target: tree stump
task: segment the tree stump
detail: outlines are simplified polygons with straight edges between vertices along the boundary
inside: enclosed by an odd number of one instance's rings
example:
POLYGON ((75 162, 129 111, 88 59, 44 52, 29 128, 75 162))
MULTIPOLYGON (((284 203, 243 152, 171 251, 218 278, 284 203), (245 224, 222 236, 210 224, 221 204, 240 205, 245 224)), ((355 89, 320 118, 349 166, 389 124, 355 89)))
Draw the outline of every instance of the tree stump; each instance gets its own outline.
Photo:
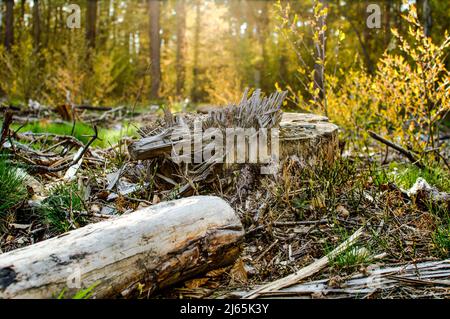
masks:
POLYGON ((303 113, 284 113, 280 125, 280 160, 284 160, 290 156, 296 156, 300 159, 305 161, 309 165, 313 167, 325 164, 330 164, 335 160, 339 153, 338 132, 338 126, 328 122, 328 118, 319 115, 303 113))
MULTIPOLYGON (((295 155, 304 160, 311 166, 316 166, 325 163, 332 163, 338 154, 339 147, 338 142, 338 127, 328 121, 326 117, 314 114, 298 113, 283 113, 282 119, 280 125, 280 161, 290 156, 295 155)), ((141 138, 130 145, 129 150, 131 157, 136 160, 143 160, 153 158, 162 155, 170 155, 173 144, 168 133, 162 133, 157 135, 141 138)))
POLYGON ((93 296, 97 298, 113 297, 133 293, 138 285, 144 284, 144 290, 152 291, 187 279, 201 273, 233 263, 239 253, 239 246, 244 234, 242 224, 232 208, 221 198, 210 196, 197 196, 174 201, 165 202, 121 217, 89 225, 48 240, 0 255, 0 298, 51 298, 57 296, 66 288, 66 296, 70 296, 84 288, 95 286, 93 296))

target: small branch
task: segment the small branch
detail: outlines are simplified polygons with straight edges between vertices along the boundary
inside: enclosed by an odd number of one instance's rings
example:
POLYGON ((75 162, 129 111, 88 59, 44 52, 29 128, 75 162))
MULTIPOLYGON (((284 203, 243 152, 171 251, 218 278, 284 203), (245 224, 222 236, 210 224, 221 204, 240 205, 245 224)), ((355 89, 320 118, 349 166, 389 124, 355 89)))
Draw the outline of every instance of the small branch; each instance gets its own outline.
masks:
POLYGON ((12 122, 13 118, 13 116, 11 112, 9 111, 5 113, 1 133, 0 145, 0 149, 4 148, 3 147, 3 145, 9 135, 9 128, 12 122))
POLYGON ((246 299, 254 299, 262 294, 279 290, 293 285, 304 279, 313 275, 328 265, 329 261, 336 257, 339 254, 347 249, 353 245, 356 241, 363 233, 363 228, 361 227, 350 237, 331 252, 327 255, 309 265, 290 275, 268 284, 262 286, 254 290, 242 297, 246 299))
POLYGON ((98 137, 98 131, 96 126, 94 126, 94 134, 91 139, 83 148, 76 158, 74 158, 71 162, 61 165, 57 167, 49 167, 41 165, 37 165, 31 166, 31 170, 34 171, 48 173, 53 173, 65 170, 70 167, 78 163, 79 161, 84 155, 90 146, 98 137))
POLYGON ((372 131, 368 131, 369 135, 376 140, 394 149, 407 157, 413 164, 422 169, 424 168, 424 165, 421 163, 419 158, 412 152, 405 149, 399 145, 388 140, 379 135, 372 131))

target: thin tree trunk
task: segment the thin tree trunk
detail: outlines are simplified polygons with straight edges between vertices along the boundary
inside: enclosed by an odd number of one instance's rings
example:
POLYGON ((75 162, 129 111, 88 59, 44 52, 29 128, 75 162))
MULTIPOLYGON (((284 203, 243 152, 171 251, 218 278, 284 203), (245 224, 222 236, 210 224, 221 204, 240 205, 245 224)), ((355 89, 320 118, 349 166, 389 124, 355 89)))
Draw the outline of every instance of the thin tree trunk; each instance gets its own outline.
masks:
POLYGON ((266 74, 265 70, 267 65, 267 61, 268 59, 266 46, 265 42, 267 38, 268 32, 269 21, 268 10, 268 3, 262 0, 261 5, 261 14, 258 20, 257 32, 258 36, 258 41, 260 46, 262 59, 258 69, 259 75, 259 79, 260 83, 259 86, 265 91, 267 91, 267 87, 265 86, 266 82, 266 74))
POLYGON ((20 28, 19 27, 19 32, 21 32, 24 24, 25 10, 25 8, 26 0, 21 0, 20 3, 20 15, 18 23, 20 28))
POLYGON ((88 0, 87 3, 86 29, 86 40, 89 48, 95 48, 96 36, 96 32, 97 10, 97 0, 88 0))
POLYGON ((34 0, 33 7, 33 33, 34 45, 36 50, 39 50, 41 34, 40 15, 39 0, 34 0))
POLYGON ((177 0, 176 10, 177 18, 177 38, 176 61, 176 73, 177 78, 176 85, 176 94, 178 97, 182 97, 183 93, 185 78, 185 67, 184 63, 185 57, 185 39, 186 21, 186 17, 185 0, 177 0))
POLYGON ((392 0, 387 0, 386 2, 385 11, 386 9, 385 18, 385 47, 387 47, 390 41, 391 36, 390 38, 391 33, 390 28, 391 30, 391 16, 392 0))
POLYGON ((160 27, 160 2, 157 0, 149 0, 149 7, 150 29, 150 43, 151 65, 151 86, 150 99, 156 99, 159 97, 159 93, 161 78, 160 55, 161 46, 160 27))
POLYGON ((2 34, 3 20, 3 2, 4 1, 0 0, 0 35, 2 34))
MULTIPOLYGON (((320 63, 315 63, 314 68, 315 71, 314 76, 314 88, 319 91, 318 95, 313 98, 320 102, 326 116, 327 114, 326 97, 324 75, 325 61, 326 43, 326 39, 325 32, 320 31, 326 26, 326 16, 321 16, 318 22, 319 34, 318 41, 315 43, 316 59, 320 63)), ((327 5, 326 0, 322 0, 318 1, 322 4, 322 8, 325 8, 327 5)))
POLYGON ((424 26, 424 30, 425 36, 429 37, 431 36, 432 24, 432 12, 430 2, 429 0, 424 0, 423 2, 423 6, 424 26))
POLYGON ((193 70, 193 85, 191 93, 192 98, 193 102, 198 102, 199 98, 199 92, 198 88, 199 84, 198 82, 199 68, 199 50, 200 42, 199 44, 200 38, 201 17, 200 6, 200 2, 197 0, 196 3, 196 16, 195 20, 194 41, 194 47, 193 70))
POLYGON ((12 46, 14 42, 14 0, 6 0, 5 27, 5 46, 7 50, 7 51, 11 51, 12 46))
POLYGON ((51 0, 48 0, 47 3, 47 9, 46 22, 45 41, 45 47, 49 47, 48 46, 50 42, 51 30, 51 20, 52 8, 52 4, 51 0))

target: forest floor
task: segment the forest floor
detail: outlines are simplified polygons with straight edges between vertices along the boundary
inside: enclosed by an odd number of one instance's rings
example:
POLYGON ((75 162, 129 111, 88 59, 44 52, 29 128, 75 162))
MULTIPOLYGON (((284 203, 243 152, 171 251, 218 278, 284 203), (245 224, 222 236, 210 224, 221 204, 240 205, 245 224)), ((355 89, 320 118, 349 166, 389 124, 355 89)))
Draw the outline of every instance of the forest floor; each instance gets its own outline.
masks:
MULTIPOLYGON (((413 282, 397 281, 395 285, 369 293, 340 291, 346 280, 357 274, 365 274, 372 266, 383 267, 442 260, 450 257, 450 228, 449 201, 436 200, 427 192, 408 192, 420 176, 440 194, 450 194, 450 172, 441 166, 419 168, 405 161, 392 150, 386 150, 375 142, 363 150, 346 148, 334 165, 318 168, 307 168, 297 161, 286 161, 277 179, 252 175, 242 188, 242 176, 253 167, 246 165, 240 170, 205 187, 194 187, 193 194, 217 195, 229 201, 240 217, 246 232, 241 256, 234 265, 213 271, 158 293, 155 298, 225 298, 286 276, 308 265, 329 253, 358 229, 364 226, 364 234, 355 245, 332 259, 327 267, 310 277, 307 281, 325 279, 328 286, 336 289, 328 294, 313 292, 296 296, 308 298, 344 297, 375 298, 448 297, 450 293, 449 282, 413 282)), ((20 181, 26 188, 11 211, 2 218, 0 237, 0 252, 6 252, 50 238, 66 231, 175 198, 174 186, 161 179, 145 165, 132 163, 127 152, 127 146, 138 129, 158 116, 155 108, 152 112, 133 112, 132 116, 120 109, 101 112, 86 110, 80 116, 75 126, 70 122, 62 122, 51 116, 39 114, 33 122, 19 123, 21 117, 31 116, 16 112, 9 139, 16 141, 6 149, 4 154, 15 154, 13 161, 21 166, 23 177, 20 181), (87 123, 94 119, 103 126, 97 130, 98 136, 84 155, 77 175, 69 174, 67 168, 55 171, 44 168, 57 168, 72 160, 90 139, 94 131, 87 123)), ((1 190, 5 194, 21 187, 11 183, 11 189, 1 190)))

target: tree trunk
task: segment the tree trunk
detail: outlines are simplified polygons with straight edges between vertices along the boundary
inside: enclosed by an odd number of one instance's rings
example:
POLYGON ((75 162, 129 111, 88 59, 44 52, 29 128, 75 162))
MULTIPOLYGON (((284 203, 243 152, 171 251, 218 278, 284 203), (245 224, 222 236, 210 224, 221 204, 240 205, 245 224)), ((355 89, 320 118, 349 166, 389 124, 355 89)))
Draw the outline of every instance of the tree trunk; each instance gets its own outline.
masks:
MULTIPOLYGON (((321 104, 325 115, 327 115, 326 95, 325 88, 324 74, 325 62, 326 43, 326 39, 325 32, 320 31, 326 26, 326 16, 321 16, 318 21, 319 35, 318 40, 315 44, 315 50, 316 54, 315 59, 317 61, 314 65, 314 71, 315 69, 314 78, 314 89, 318 90, 318 94, 313 98, 321 104)), ((325 0, 318 0, 322 4, 322 8, 325 8, 327 5, 325 0)))
POLYGON ((45 37, 45 47, 49 47, 48 46, 50 42, 51 32, 51 26, 52 8, 52 1, 50 0, 48 0, 46 6, 46 16, 45 21, 46 19, 45 33, 44 31, 45 37))
POLYGON ((26 0, 21 0, 20 3, 20 15, 18 20, 19 28, 19 32, 21 32, 24 25, 25 13, 25 8, 26 0))
POLYGON ((186 17, 185 0, 177 0, 176 8, 177 20, 177 38, 176 61, 176 74, 177 78, 176 83, 176 94, 180 99, 184 92, 183 93, 185 78, 185 67, 184 63, 185 57, 185 41, 186 21, 186 17))
POLYGON ((193 51, 194 49, 193 68, 193 84, 191 92, 192 102, 198 102, 199 98, 199 83, 198 79, 199 71, 199 59, 200 35, 201 21, 200 2, 197 0, 195 5, 196 9, 195 25, 193 51))
POLYGON ((33 7, 33 19, 32 17, 33 23, 33 37, 35 49, 39 49, 40 44, 41 32, 40 11, 39 4, 39 0, 34 0, 33 7))
POLYGON ((385 24, 384 28, 385 36, 384 34, 385 42, 385 48, 387 48, 389 44, 391 37, 391 16, 392 0, 387 0, 385 6, 386 13, 385 14, 385 24))
POLYGON ((86 27, 86 40, 89 48, 95 48, 96 40, 96 33, 97 11, 97 0, 88 0, 87 3, 86 27))
POLYGON ((259 87, 264 91, 270 91, 271 88, 266 85, 268 81, 267 80, 267 74, 266 70, 267 66, 268 58, 266 46, 266 40, 268 36, 268 29, 270 20, 268 13, 268 3, 264 1, 260 2, 261 9, 260 7, 261 12, 260 16, 258 20, 257 32, 258 36, 258 41, 260 46, 261 52, 261 56, 262 60, 258 66, 258 71, 260 75, 260 83, 259 87))
POLYGON ((159 93, 161 78, 160 55, 161 46, 160 27, 160 1, 156 0, 149 0, 149 7, 150 29, 151 72, 151 87, 150 98, 155 99, 159 98, 159 93))
POLYGON ((4 1, 0 0, 0 35, 2 34, 3 20, 3 2, 4 1))
POLYGON ((6 4, 5 20, 5 46, 7 50, 7 51, 11 51, 12 46, 14 42, 14 0, 5 0, 6 4))
POLYGON ((424 30, 425 36, 429 37, 431 36, 432 24, 432 12, 430 2, 429 0, 424 0, 423 2, 423 6, 424 26, 424 30))
POLYGON ((159 204, 127 215, 90 225, 33 245, 0 255, 0 298, 51 298, 60 294, 65 288, 67 297, 82 289, 95 285, 92 297, 99 298, 134 295, 141 284, 145 284, 144 290, 150 292, 190 278, 201 273, 233 263, 240 251, 239 246, 244 234, 241 222, 231 207, 221 198, 210 196, 198 196, 159 204))

